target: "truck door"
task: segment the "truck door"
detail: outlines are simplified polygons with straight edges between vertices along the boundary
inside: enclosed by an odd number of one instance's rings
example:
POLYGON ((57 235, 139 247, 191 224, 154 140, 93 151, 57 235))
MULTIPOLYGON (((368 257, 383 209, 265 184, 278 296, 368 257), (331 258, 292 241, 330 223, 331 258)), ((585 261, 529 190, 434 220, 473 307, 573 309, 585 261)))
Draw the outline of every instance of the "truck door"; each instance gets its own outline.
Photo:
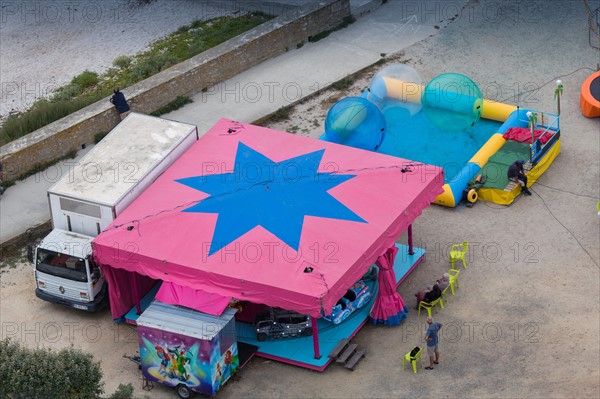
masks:
POLYGON ((66 224, 67 230, 81 234, 87 235, 93 237, 95 237, 99 235, 101 231, 101 227, 98 219, 85 217, 80 215, 73 215, 68 213, 64 213, 64 217, 66 218, 66 224))
POLYGON ((61 197, 59 199, 60 213, 53 213, 53 218, 56 216, 58 220, 54 220, 54 227, 94 237, 98 235, 101 230, 100 222, 102 222, 102 210, 100 206, 61 197))
POLYGON ((93 261, 91 257, 87 257, 87 262, 90 275, 91 287, 93 298, 97 297, 103 289, 106 281, 105 277, 102 271, 93 261))

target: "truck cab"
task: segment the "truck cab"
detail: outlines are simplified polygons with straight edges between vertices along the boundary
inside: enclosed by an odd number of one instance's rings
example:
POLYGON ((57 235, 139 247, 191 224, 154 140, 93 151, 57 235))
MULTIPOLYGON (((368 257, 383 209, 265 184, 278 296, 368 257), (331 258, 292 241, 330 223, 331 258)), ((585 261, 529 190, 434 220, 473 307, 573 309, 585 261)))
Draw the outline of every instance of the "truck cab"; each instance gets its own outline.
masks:
POLYGON ((103 272, 93 261, 91 244, 93 237, 58 229, 54 229, 36 248, 30 259, 34 264, 34 273, 36 284, 36 297, 54 303, 92 312, 102 309, 107 304, 107 283, 103 272))

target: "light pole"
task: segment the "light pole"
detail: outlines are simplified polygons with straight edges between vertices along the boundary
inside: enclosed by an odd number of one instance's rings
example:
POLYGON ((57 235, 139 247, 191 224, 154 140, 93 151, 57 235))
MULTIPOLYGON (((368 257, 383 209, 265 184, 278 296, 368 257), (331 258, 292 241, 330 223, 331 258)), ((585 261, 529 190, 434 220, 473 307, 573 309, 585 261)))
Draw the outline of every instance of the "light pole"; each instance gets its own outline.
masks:
POLYGON ((534 153, 535 137, 535 128, 537 121, 537 113, 529 111, 526 114, 531 132, 532 136, 532 139, 530 149, 530 160, 533 166, 534 153))
POLYGON ((556 88, 554 93, 554 97, 557 101, 557 113, 560 117, 561 110, 560 112, 560 99, 561 95, 563 92, 563 85, 561 80, 557 80, 556 83, 556 88))

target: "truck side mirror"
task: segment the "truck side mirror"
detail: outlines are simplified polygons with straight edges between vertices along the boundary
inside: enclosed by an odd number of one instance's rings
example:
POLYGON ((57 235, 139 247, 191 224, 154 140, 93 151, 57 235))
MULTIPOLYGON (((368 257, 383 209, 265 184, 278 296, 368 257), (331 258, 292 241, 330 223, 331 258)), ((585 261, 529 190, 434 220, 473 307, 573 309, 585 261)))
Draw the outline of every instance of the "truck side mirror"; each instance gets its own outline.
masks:
POLYGON ((34 250, 35 252, 33 245, 31 245, 31 244, 27 246, 27 258, 30 263, 34 263, 34 250))

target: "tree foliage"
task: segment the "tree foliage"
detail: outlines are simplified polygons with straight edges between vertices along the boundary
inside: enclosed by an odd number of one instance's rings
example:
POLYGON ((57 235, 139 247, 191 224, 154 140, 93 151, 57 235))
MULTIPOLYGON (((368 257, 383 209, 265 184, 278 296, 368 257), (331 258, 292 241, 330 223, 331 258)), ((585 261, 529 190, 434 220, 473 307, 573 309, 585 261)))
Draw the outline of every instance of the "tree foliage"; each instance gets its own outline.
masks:
POLYGON ((82 399, 99 398, 103 391, 102 374, 100 363, 94 361, 92 355, 77 349, 71 348, 54 351, 46 348, 28 349, 9 339, 5 339, 0 342, 0 398, 18 399, 57 398, 82 399))

